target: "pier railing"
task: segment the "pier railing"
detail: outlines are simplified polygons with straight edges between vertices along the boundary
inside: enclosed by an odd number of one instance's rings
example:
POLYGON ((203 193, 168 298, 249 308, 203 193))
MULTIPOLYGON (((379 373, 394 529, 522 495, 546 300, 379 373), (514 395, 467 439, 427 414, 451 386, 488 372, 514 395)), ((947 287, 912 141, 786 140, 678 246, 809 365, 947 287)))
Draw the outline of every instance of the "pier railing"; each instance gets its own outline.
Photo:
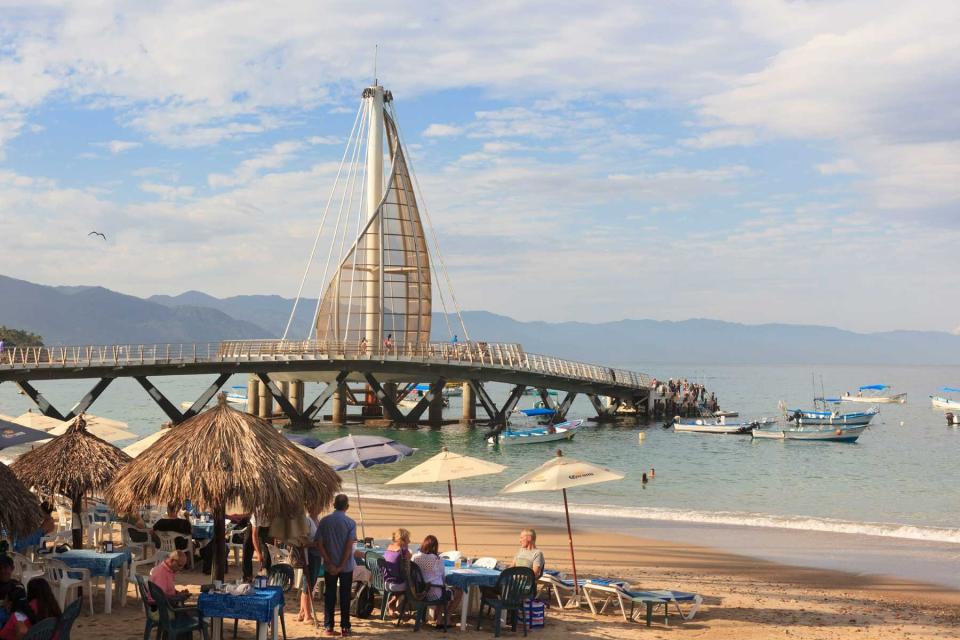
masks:
POLYGON ((200 364, 259 361, 360 360, 433 362, 515 370, 634 388, 650 388, 652 380, 646 374, 526 352, 520 344, 479 342, 402 344, 369 345, 365 343, 347 342, 271 340, 242 340, 217 342, 181 344, 172 343, 152 344, 9 347, 0 353, 0 369, 68 368, 77 367, 200 364))

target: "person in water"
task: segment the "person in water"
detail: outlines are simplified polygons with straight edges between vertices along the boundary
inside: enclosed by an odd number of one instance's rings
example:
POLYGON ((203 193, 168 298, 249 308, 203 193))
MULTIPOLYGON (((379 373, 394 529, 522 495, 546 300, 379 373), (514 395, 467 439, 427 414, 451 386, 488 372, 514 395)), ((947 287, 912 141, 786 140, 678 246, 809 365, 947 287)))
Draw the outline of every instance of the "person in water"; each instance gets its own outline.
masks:
POLYGON ((648 477, 646 473, 644 472, 642 475, 642 484, 645 485, 648 483, 648 477))

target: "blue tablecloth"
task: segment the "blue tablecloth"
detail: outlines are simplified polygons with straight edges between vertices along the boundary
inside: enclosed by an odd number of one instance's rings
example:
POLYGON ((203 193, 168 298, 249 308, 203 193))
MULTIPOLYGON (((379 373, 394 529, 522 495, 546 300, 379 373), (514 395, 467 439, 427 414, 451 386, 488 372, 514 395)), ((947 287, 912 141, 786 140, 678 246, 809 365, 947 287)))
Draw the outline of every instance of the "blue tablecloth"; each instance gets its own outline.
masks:
POLYGON ((490 569, 475 567, 470 568, 452 569, 446 571, 445 581, 448 585, 465 591, 471 586, 495 586, 499 577, 501 572, 495 569, 490 569))
POLYGON ((64 563, 72 568, 89 569, 91 577, 99 577, 112 576, 114 571, 131 560, 131 554, 129 550, 122 550, 111 553, 100 553, 92 550, 80 549, 78 550, 70 550, 63 553, 55 553, 51 557, 64 563))
POLYGON ((269 622, 273 620, 273 609, 279 605, 282 609, 284 603, 282 587, 266 587, 262 589, 254 589, 252 594, 245 596, 236 596, 224 593, 215 593, 209 592, 200 594, 197 604, 203 616, 207 618, 222 618, 251 620, 259 622, 269 622))
POLYGON ((209 522, 207 523, 196 523, 192 525, 192 537, 197 540, 202 540, 211 539, 213 536, 214 522, 209 522))

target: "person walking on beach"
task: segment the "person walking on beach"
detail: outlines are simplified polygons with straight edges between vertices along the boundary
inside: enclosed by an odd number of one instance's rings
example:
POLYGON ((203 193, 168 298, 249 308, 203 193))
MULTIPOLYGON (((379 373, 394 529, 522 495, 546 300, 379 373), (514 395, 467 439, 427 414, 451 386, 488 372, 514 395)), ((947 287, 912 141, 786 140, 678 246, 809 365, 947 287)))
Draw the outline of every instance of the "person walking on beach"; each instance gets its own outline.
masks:
POLYGON ((321 543, 319 549, 323 558, 325 570, 324 616, 325 636, 338 636, 334 629, 334 622, 336 603, 338 595, 340 600, 340 624, 342 637, 351 635, 350 613, 351 599, 351 591, 355 561, 353 551, 356 540, 356 523, 345 514, 349 506, 349 500, 346 494, 338 494, 334 500, 334 512, 321 519, 318 526, 318 533, 321 543))

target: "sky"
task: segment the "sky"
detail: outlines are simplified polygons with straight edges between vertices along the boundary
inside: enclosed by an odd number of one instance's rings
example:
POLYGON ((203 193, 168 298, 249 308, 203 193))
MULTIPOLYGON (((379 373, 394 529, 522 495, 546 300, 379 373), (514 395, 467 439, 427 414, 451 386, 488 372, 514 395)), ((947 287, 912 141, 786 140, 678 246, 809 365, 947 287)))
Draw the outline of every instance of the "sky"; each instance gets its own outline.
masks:
MULTIPOLYGON (((927 1, 537 2, 431 3, 217 2, 0 2, 0 273, 45 284, 97 284, 138 296, 198 289, 218 296, 261 293, 295 296, 365 87, 372 82, 375 44, 378 79, 393 95, 399 122, 459 305, 531 321, 709 318, 749 323, 782 322, 832 325, 860 331, 960 328, 960 44, 960 3, 927 1)), ((303 294, 316 297, 324 286, 314 268, 303 294)))

